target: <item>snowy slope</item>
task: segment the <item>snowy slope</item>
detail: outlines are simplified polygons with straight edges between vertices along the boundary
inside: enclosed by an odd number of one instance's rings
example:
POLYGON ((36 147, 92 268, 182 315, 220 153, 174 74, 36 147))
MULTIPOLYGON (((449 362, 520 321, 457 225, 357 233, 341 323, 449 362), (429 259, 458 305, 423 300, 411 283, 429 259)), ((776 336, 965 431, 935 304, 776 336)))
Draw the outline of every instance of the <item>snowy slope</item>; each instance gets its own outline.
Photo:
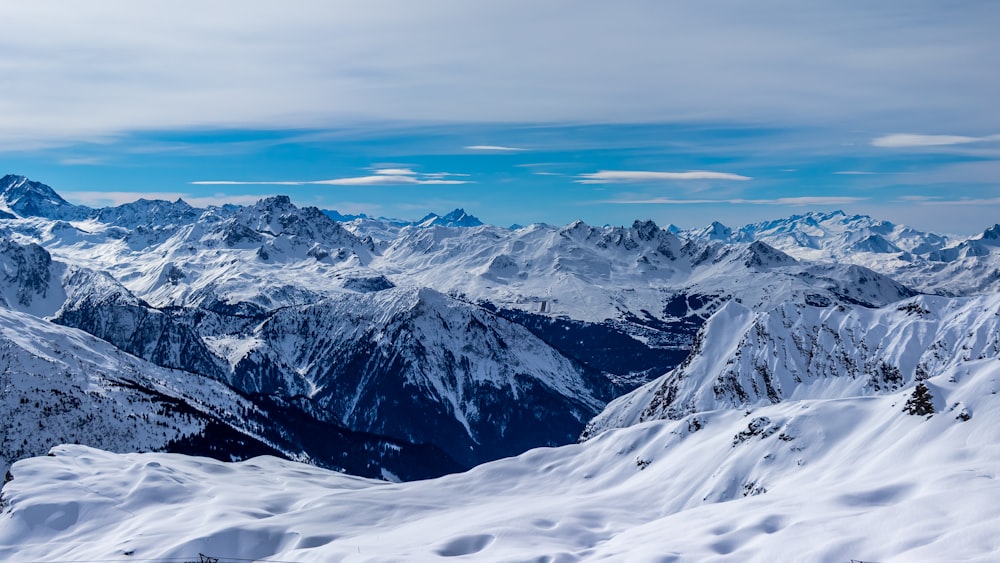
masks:
POLYGON ((763 242, 801 260, 859 265, 889 276, 907 286, 923 292, 952 296, 987 294, 1000 291, 1000 245, 998 239, 1000 226, 993 226, 976 235, 965 238, 920 231, 907 226, 874 219, 865 215, 850 215, 838 211, 830 213, 810 213, 747 225, 734 229, 715 223, 706 228, 680 232, 682 238, 707 242, 738 243, 763 242))
POLYGON ((271 453, 372 477, 415 479, 455 471, 462 467, 436 447, 351 431, 341 426, 305 418, 299 410, 277 401, 253 401, 220 382, 188 372, 165 369, 144 361, 84 332, 0 307, 0 454, 0 470, 21 457, 40 455, 58 443, 80 443, 116 451, 169 451, 208 454, 230 460, 271 453))
POLYGON ((62 305, 66 298, 66 294, 61 284, 60 279, 65 271, 65 265, 53 262, 48 252, 39 245, 31 243, 22 245, 8 238, 0 237, 0 305, 9 309, 30 313, 39 316, 50 316, 62 305))
POLYGON ((215 557, 309 562, 462 559, 534 561, 626 560, 631 561, 992 561, 999 546, 995 531, 1000 523, 1000 489, 995 482, 1000 463, 999 364, 994 360, 973 360, 927 381, 941 409, 930 418, 901 412, 910 388, 879 397, 792 401, 761 407, 748 416, 737 410, 712 411, 677 421, 662 420, 613 431, 581 444, 534 451, 435 480, 396 484, 362 480, 267 457, 236 464, 165 454, 115 455, 77 446, 60 446, 49 456, 16 463, 3 492, 4 513, 0 518, 0 557, 10 560, 197 559, 198 552, 215 557), (964 404, 968 420, 950 406, 964 404))
POLYGON ((951 240, 948 236, 920 231, 904 225, 896 225, 887 221, 874 219, 866 215, 847 215, 842 210, 826 213, 812 212, 785 218, 745 225, 734 230, 717 222, 705 228, 682 232, 682 237, 727 242, 746 242, 761 241, 801 258, 819 260, 852 256, 859 253, 888 254, 904 252, 915 254, 924 254, 950 246, 951 240))
POLYGON ((597 322, 650 312, 657 317, 667 317, 668 304, 679 295, 708 295, 719 301, 732 297, 758 306, 815 295, 830 302, 842 301, 881 305, 912 295, 912 291, 879 274, 859 267, 802 263, 761 243, 725 245, 683 241, 650 221, 636 223, 630 228, 594 227, 578 222, 560 229, 539 224, 513 231, 494 227, 405 229, 373 265, 395 282, 432 287, 442 292, 457 293, 471 300, 597 322), (862 295, 850 295, 851 288, 862 288, 862 295))
POLYGON ((862 396, 888 393, 948 371, 959 373, 965 364, 974 360, 1000 360, 1000 295, 950 299, 924 295, 879 309, 837 306, 821 308, 789 303, 767 311, 753 311, 731 302, 705 324, 688 359, 675 370, 615 400, 589 424, 585 435, 591 436, 613 427, 619 427, 659 418, 681 418, 696 412, 757 406, 791 400, 862 396))
POLYGON ((527 330, 488 311, 428 289, 394 288, 375 292, 349 294, 307 306, 286 308, 276 312, 240 341, 215 342, 227 345, 234 375, 232 385, 241 392, 308 398, 311 413, 322 419, 331 420, 357 431, 373 432, 411 442, 436 444, 466 466, 524 451, 531 447, 572 442, 584 423, 622 389, 598 374, 591 377, 527 330))
POLYGON ((431 213, 416 222, 416 225, 422 227, 440 226, 449 227, 475 227, 484 225, 479 219, 469 214, 464 209, 458 208, 442 216, 431 213))
POLYGON ((0 207, 5 208, 4 214, 23 217, 38 216, 60 220, 78 220, 86 218, 92 212, 89 208, 68 203, 49 186, 22 176, 8 174, 0 178, 0 207))
POLYGON ((171 443, 202 432, 222 413, 240 413, 252 407, 220 384, 181 372, 163 369, 127 354, 83 332, 43 321, 34 316, 0 308, 0 411, 0 468, 23 456, 40 455, 56 444, 74 441, 117 451, 160 450, 168 448, 171 443))
POLYGON ((248 303, 268 309, 311 302, 338 289, 337 277, 370 261, 370 242, 359 239, 315 208, 297 208, 285 197, 273 197, 248 207, 218 207, 199 211, 182 202, 142 201, 96 211, 91 218, 71 224, 34 218, 4 221, 4 225, 24 242, 38 242, 58 260, 109 273, 136 296, 156 307, 248 303))

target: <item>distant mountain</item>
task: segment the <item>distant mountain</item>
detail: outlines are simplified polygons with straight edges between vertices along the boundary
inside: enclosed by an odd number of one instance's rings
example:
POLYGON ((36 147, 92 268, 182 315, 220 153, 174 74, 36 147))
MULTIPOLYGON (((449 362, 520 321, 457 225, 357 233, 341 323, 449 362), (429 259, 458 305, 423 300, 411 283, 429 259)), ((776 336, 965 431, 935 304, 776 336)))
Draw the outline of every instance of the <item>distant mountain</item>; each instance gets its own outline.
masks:
POLYGON ((848 215, 841 211, 826 213, 808 213, 787 218, 747 225, 734 230, 714 223, 710 227, 681 232, 680 236, 689 240, 731 243, 763 242, 800 260, 857 265, 872 269, 918 291, 951 296, 987 294, 1000 291, 1000 246, 997 242, 1000 228, 992 227, 974 237, 960 238, 925 232, 862 215, 848 215))
POLYGON ((0 202, 17 215, 23 217, 43 217, 51 219, 68 220, 81 220, 87 217, 91 212, 90 208, 71 204, 65 200, 50 187, 42 183, 30 180, 23 176, 7 175, 0 178, 0 202))
POLYGON ((865 215, 847 215, 842 211, 826 212, 813 212, 781 219, 745 225, 734 230, 717 223, 703 229, 697 229, 681 232, 682 237, 701 240, 714 240, 731 243, 761 241, 802 259, 837 259, 863 252, 879 254, 904 253, 923 254, 946 247, 950 241, 948 237, 916 230, 911 228, 873 219, 865 215), (885 241, 880 243, 873 243, 864 241, 885 241))
POLYGON ((443 216, 439 216, 432 213, 427 215, 415 223, 417 226, 424 227, 438 226, 449 227, 475 227, 484 225, 479 219, 467 213, 462 209, 458 208, 443 216))
POLYGON ((370 219, 370 217, 364 213, 356 214, 350 214, 344 215, 335 210, 327 210, 325 209, 321 211, 323 213, 332 219, 339 222, 347 222, 358 219, 370 219))
POLYGON ((674 226, 674 233, 691 238, 709 241, 719 241, 728 243, 739 242, 748 242, 740 236, 735 236, 732 229, 716 221, 703 229, 686 232, 680 231, 674 226))
POLYGON ((413 221, 385 218, 374 218, 364 213, 356 214, 342 214, 334 210, 323 210, 322 212, 333 220, 344 223, 357 221, 376 222, 397 227, 409 226, 426 227, 436 226, 447 227, 474 227, 484 225, 479 219, 467 213, 459 207, 443 216, 433 213, 429 213, 419 220, 413 221))
POLYGON ((92 215, 97 221, 127 228, 134 229, 142 227, 163 229, 188 224, 197 220, 204 211, 193 207, 181 199, 172 202, 161 200, 152 200, 140 199, 134 202, 97 210, 92 215))

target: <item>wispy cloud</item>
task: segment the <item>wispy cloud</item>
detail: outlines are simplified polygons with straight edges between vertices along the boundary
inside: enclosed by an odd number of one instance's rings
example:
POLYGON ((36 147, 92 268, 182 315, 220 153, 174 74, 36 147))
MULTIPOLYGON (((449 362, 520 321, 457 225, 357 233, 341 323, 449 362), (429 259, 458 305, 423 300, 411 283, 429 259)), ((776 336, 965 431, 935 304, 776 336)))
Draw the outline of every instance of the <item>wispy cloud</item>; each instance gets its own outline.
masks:
POLYGON ((605 170, 593 173, 581 174, 575 182, 583 184, 632 183, 643 182, 666 181, 709 180, 742 181, 752 180, 750 177, 736 174, 710 171, 666 172, 656 171, 609 171, 605 170))
POLYGON ((470 177, 470 174, 462 173, 437 172, 435 173, 426 173, 422 175, 426 178, 434 178, 457 177, 470 177))
POLYGON ((188 182, 192 185, 224 185, 228 186, 243 185, 269 185, 292 186, 319 185, 355 186, 424 185, 457 185, 473 183, 469 180, 447 179, 446 176, 457 176, 453 174, 445 173, 427 174, 419 175, 411 170, 405 169, 380 169, 371 175, 307 181, 245 181, 223 180, 205 180, 188 182))
POLYGON ((843 171, 837 171, 832 174, 839 175, 875 175, 880 173, 868 171, 845 170, 843 171))
POLYGON ((523 148, 505 146, 491 145, 470 145, 463 148, 467 150, 482 151, 505 152, 519 152, 528 150, 523 148))
POLYGON ((454 180, 438 178, 420 178, 408 175, 388 175, 378 174, 370 176, 352 177, 306 182, 307 184, 320 185, 356 186, 395 185, 457 185, 471 183, 466 180, 454 180))
POLYGON ((298 186, 310 184, 315 182, 299 181, 245 181, 223 180, 204 180, 188 182, 191 185, 274 185, 298 186))
POLYGON ((996 205, 1000 204, 1000 197, 994 197, 992 198, 971 198, 949 199, 927 198, 918 200, 914 199, 909 200, 916 203, 926 205, 938 205, 961 206, 975 206, 996 205))
POLYGON ((845 205, 857 203, 869 199, 864 197, 832 196, 802 196, 798 197, 788 197, 772 199, 746 200, 732 200, 728 203, 745 203, 763 205, 785 205, 798 206, 821 205, 845 205))
POLYGON ((470 180, 454 178, 470 176, 466 174, 443 172, 418 172, 404 165, 394 165, 378 164, 369 168, 373 174, 318 180, 285 180, 263 181, 219 180, 203 180, 188 182, 192 185, 220 185, 227 186, 250 185, 305 186, 320 185, 349 186, 382 186, 405 185, 458 185, 472 183, 470 180))
POLYGON ((664 205, 694 205, 717 204, 746 205, 783 205, 788 206, 843 205, 858 203, 867 199, 862 197, 830 196, 803 196, 799 197, 788 197, 768 199, 744 199, 740 198, 726 199, 682 199, 662 198, 605 200, 599 203, 634 205, 645 205, 649 204, 664 205))
POLYGON ((980 136, 982 137, 951 135, 932 135, 899 133, 878 137, 871 142, 872 146, 887 148, 906 148, 940 146, 960 145, 964 144, 995 141, 1000 140, 1000 135, 980 136))
POLYGON ((104 159, 97 157, 68 157, 59 160, 59 164, 69 166, 97 166, 105 163, 104 159))

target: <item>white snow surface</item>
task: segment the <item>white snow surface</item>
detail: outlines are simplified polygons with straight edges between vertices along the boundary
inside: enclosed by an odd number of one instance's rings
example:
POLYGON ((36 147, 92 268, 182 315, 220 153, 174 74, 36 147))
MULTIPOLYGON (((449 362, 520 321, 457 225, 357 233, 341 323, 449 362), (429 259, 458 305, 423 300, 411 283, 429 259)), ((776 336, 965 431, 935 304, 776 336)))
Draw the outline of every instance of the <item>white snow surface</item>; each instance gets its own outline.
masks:
POLYGON ((705 228, 680 232, 680 237, 691 240, 742 243, 760 241, 802 260, 860 265, 889 276, 903 284, 923 292, 954 296, 996 293, 1000 289, 1000 228, 995 225, 974 236, 964 237, 927 232, 862 215, 848 215, 841 211, 826 213, 812 212, 781 219, 751 224, 734 229, 715 223, 705 228))
POLYGON ((700 411, 751 407, 789 400, 861 396, 890 392, 946 372, 961 373, 967 363, 974 360, 1000 360, 1000 294, 968 298, 916 297, 878 309, 836 306, 821 308, 788 303, 766 311, 752 311, 731 301, 704 324, 688 359, 669 373, 609 403, 602 413, 589 423, 585 435, 592 436, 608 428, 627 426, 656 418, 680 418, 700 411))
POLYGON ((972 360, 928 380, 940 412, 927 418, 901 412, 910 389, 882 396, 789 401, 752 411, 716 410, 679 420, 659 420, 608 432, 581 444, 536 450, 439 479, 397 484, 361 479, 270 457, 230 463, 170 454, 112 454, 82 446, 58 446, 50 456, 18 461, 3 492, 4 511, 0 519, 0 558, 9 561, 61 561, 196 560, 199 553, 214 557, 266 561, 434 561, 452 557, 486 561, 994 561, 1000 546, 1000 487, 997 482, 1000 454, 1000 361, 972 360))
POLYGON ((21 457, 41 454, 59 443, 77 440, 116 451, 131 451, 163 448, 170 441, 201 432, 206 424, 203 417, 167 412, 154 393, 185 403, 194 411, 232 418, 254 407, 218 382, 193 374, 162 368, 120 351, 108 343, 82 331, 44 321, 35 316, 0 308, 0 452, 8 453, 13 459, 0 455, 0 470, 21 457))
MULTIPOLYGON (((267 310, 310 303, 345 292, 352 279, 383 276, 397 286, 430 288, 472 301, 487 301, 500 306, 597 322, 650 312, 659 316, 670 299, 679 293, 734 297, 755 308, 812 295, 839 296, 881 306, 907 296, 905 288, 856 266, 799 262, 764 245, 736 241, 731 244, 686 242, 650 222, 637 222, 631 227, 595 227, 579 222, 563 227, 535 225, 514 230, 485 225, 477 227, 411 226, 400 228, 370 220, 353 234, 316 211, 296 208, 283 198, 272 198, 238 211, 210 208, 190 223, 132 227, 131 218, 107 214, 129 228, 92 219, 71 224, 35 218, 1 221, 22 243, 35 242, 45 247, 56 260, 111 274, 132 293, 154 306, 199 306, 211 301, 255 303, 267 310)), ((169 213, 169 221, 188 216, 169 213)))

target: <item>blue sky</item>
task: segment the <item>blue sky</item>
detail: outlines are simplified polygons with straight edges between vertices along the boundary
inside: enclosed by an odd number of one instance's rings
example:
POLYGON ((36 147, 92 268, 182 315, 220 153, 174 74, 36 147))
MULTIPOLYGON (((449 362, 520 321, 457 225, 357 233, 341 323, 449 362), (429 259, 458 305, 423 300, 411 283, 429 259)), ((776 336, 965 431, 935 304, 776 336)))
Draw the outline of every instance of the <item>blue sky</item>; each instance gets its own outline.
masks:
POLYGON ((637 218, 695 228, 715 220, 734 225, 814 210, 843 209, 937 231, 971 234, 1000 221, 1000 38, 1000 2, 802 2, 520 1, 455 0, 346 2, 160 2, 41 2, 0 8, 6 31, 0 38, 0 126, 0 172, 24 174, 51 185, 72 201, 98 206, 144 198, 184 198, 196 204, 248 203, 264 195, 287 193, 296 202, 351 213, 411 218, 461 207, 493 224, 586 221, 593 224, 629 224, 637 218))

